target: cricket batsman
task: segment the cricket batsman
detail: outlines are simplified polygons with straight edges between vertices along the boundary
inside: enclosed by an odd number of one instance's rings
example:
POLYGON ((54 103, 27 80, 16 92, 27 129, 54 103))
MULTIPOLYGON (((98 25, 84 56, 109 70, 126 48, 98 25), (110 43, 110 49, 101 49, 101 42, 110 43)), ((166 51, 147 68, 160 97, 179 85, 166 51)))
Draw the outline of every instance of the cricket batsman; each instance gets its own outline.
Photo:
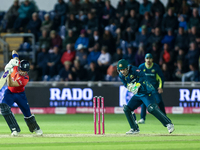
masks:
MULTIPOLYGON (((164 103, 161 96, 161 93, 163 93, 164 77, 162 72, 158 64, 154 63, 153 62, 153 56, 149 53, 148 52, 145 56, 145 63, 141 64, 138 68, 143 72, 144 72, 148 81, 152 84, 155 89, 153 95, 154 96, 159 107, 162 112, 166 115, 164 103)), ((143 103, 141 106, 141 118, 138 122, 139 124, 143 124, 145 123, 146 111, 146 107, 143 103)))
POLYGON ((174 130, 174 126, 169 118, 161 111, 160 110, 155 102, 155 98, 153 95, 155 89, 154 88, 147 80, 145 75, 141 70, 134 66, 128 64, 128 63, 129 62, 124 59, 120 59, 122 60, 119 60, 117 65, 117 69, 119 73, 119 76, 124 85, 128 90, 129 91, 133 93, 134 95, 129 101, 127 105, 124 105, 124 109, 123 110, 131 128, 126 134, 137 134, 140 132, 139 127, 136 123, 134 118, 131 112, 138 108, 143 102, 147 108, 148 112, 155 116, 168 130, 171 134, 174 130))
POLYGON ((1 112, 11 131, 11 136, 18 136, 18 133, 21 131, 13 113, 11 112, 11 108, 14 102, 16 102, 22 112, 24 116, 24 119, 30 131, 30 132, 34 132, 38 135, 42 135, 43 133, 36 121, 35 116, 31 114, 27 99, 24 90, 25 92, 25 85, 28 83, 29 79, 28 73, 30 66, 29 62, 25 60, 19 61, 19 57, 18 53, 14 50, 13 49, 12 54, 13 59, 11 59, 9 63, 5 66, 5 71, 10 70, 11 74, 9 75, 7 79, 8 89, 5 91, 3 99, 1 104, 0 105, 1 112))

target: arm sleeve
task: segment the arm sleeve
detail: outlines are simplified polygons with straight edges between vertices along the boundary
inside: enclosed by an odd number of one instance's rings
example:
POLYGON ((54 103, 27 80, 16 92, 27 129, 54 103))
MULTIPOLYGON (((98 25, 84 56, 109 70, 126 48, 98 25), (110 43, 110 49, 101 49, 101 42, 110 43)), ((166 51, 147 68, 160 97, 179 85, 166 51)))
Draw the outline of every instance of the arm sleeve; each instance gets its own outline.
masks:
POLYGON ((124 86, 127 88, 127 84, 123 77, 120 75, 119 76, 124 86))
POLYGON ((156 68, 157 67, 156 79, 159 83, 159 88, 163 88, 164 84, 164 76, 159 66, 157 64, 156 68))

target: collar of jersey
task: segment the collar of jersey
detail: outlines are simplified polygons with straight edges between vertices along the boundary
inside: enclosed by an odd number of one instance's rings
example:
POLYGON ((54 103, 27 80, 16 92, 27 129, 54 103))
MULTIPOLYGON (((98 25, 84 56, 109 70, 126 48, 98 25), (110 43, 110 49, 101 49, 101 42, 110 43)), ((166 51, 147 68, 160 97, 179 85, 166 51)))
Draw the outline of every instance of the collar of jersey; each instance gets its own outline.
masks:
POLYGON ((145 62, 145 66, 147 69, 151 69, 152 68, 154 63, 151 63, 153 64, 149 67, 148 68, 146 63, 145 62))

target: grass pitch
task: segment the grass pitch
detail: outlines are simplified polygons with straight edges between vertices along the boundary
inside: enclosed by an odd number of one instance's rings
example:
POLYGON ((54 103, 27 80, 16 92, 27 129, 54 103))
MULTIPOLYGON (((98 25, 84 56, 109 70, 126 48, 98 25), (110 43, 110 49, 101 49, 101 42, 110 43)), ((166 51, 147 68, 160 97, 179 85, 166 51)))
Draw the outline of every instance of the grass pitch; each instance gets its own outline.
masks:
MULTIPOLYGON (((43 137, 38 137, 34 134, 30 133, 25 123, 22 115, 15 115, 18 122, 21 128, 21 132, 19 137, 10 137, 10 131, 2 116, 0 116, 0 149, 5 150, 47 150, 96 150, 100 149, 107 150, 127 150, 131 149, 138 150, 175 150, 200 150, 200 114, 169 115, 167 116, 171 119, 175 126, 175 131, 171 134, 168 133, 167 129, 163 127, 161 123, 150 114, 147 115, 147 119, 145 124, 139 125, 140 129, 140 135, 124 135, 130 128, 124 114, 105 114, 105 135, 94 135, 93 124, 93 114, 85 114, 63 115, 39 115, 35 114, 37 121, 44 133, 43 137)), ((137 115, 138 120, 140 115, 137 115)))

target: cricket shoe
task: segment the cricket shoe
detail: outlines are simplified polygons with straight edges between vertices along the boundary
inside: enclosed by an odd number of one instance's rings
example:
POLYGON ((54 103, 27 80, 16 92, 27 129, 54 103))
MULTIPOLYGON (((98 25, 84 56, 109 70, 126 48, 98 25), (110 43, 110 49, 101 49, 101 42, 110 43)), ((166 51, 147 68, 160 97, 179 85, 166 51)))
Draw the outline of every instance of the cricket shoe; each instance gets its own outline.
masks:
POLYGON ((145 124, 145 120, 143 119, 141 119, 136 123, 141 124, 145 124))
POLYGON ((18 132, 17 131, 13 131, 11 134, 11 136, 15 137, 18 136, 18 132))
POLYGON ((127 133, 126 131, 127 136, 129 134, 139 134, 140 130, 139 129, 135 130, 134 129, 130 129, 127 133))
POLYGON ((173 124, 167 124, 167 128, 170 134, 171 133, 175 130, 175 129, 173 124))
POLYGON ((42 136, 43 134, 43 132, 40 128, 39 130, 35 130, 33 131, 37 134, 35 135, 42 136))

